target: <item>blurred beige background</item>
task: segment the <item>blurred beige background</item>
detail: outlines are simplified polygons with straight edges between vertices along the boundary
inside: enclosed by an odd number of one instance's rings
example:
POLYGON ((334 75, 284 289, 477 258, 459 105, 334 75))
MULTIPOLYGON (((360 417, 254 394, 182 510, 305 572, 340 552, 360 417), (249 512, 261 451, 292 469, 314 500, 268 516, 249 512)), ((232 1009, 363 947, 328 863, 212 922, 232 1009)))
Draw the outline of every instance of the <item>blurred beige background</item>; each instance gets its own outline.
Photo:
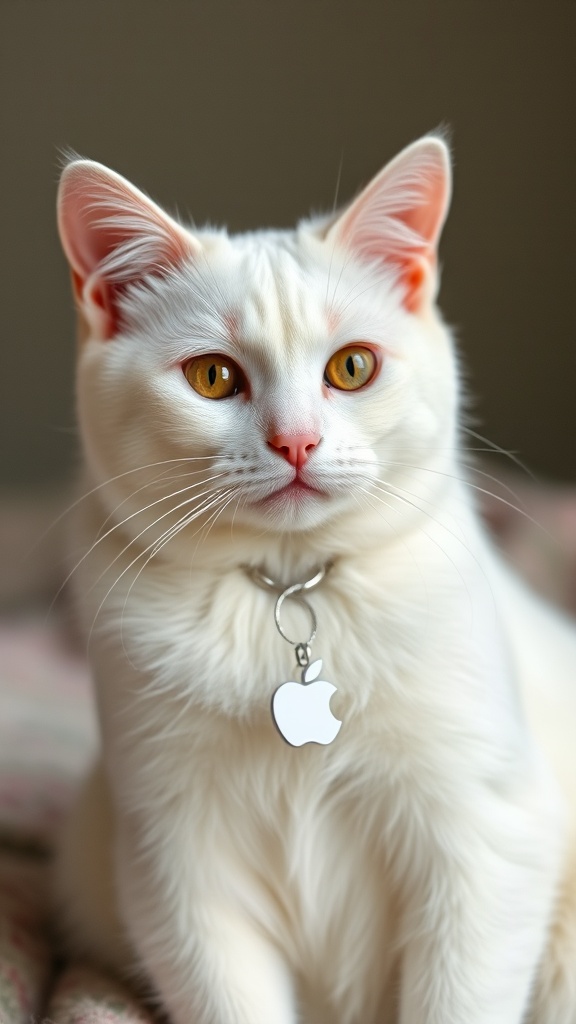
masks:
POLYGON ((444 272, 441 305, 456 329, 478 429, 500 445, 515 450, 540 475, 561 480, 576 479, 575 200, 576 2, 569 0, 248 0, 0 0, 2 259, 1 275, 2 361, 0 404, 1 480, 3 490, 61 483, 70 477, 77 457, 73 407, 73 314, 66 269, 55 231, 54 206, 60 148, 69 147, 118 169, 170 209, 237 228, 289 224, 308 211, 331 207, 341 165, 339 197, 346 199, 403 145, 442 123, 451 126, 456 168, 454 205, 441 250, 444 272))

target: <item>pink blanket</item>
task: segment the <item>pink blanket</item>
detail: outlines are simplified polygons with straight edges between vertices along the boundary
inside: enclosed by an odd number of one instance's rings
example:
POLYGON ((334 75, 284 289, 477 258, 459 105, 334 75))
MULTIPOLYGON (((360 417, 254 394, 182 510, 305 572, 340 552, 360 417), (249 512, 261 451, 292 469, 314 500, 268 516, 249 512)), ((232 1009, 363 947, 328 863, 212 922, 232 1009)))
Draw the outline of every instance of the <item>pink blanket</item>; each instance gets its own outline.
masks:
MULTIPOLYGON (((0 623, 0 1024, 151 1024, 153 1017, 122 984, 82 963, 58 964, 50 937, 48 908, 50 860, 55 834, 68 809, 79 780, 96 749, 96 729, 86 663, 71 647, 57 616, 21 617, 0 623)), ((512 510, 506 502, 513 500, 505 487, 500 493, 504 501, 483 495, 484 512, 508 556, 534 584, 568 610, 576 614, 576 493, 569 489, 544 489, 514 482, 514 491, 525 508, 525 515, 512 510)))

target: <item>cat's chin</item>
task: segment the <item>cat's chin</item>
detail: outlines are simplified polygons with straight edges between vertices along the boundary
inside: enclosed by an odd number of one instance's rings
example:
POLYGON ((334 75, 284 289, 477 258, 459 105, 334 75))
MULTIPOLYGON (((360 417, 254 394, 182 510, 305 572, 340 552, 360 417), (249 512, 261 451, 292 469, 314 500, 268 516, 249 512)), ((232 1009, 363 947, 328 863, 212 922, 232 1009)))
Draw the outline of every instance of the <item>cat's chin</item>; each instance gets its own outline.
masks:
POLYGON ((299 480, 295 480, 250 505, 252 517, 256 516, 268 525, 283 532, 309 529, 321 524, 334 513, 334 497, 299 480))
POLYGON ((316 497, 322 499, 326 499, 325 493, 307 484, 300 479, 296 479, 285 485, 258 502, 259 506, 265 506, 272 502, 277 501, 286 502, 284 501, 299 502, 301 505, 311 497, 316 497))

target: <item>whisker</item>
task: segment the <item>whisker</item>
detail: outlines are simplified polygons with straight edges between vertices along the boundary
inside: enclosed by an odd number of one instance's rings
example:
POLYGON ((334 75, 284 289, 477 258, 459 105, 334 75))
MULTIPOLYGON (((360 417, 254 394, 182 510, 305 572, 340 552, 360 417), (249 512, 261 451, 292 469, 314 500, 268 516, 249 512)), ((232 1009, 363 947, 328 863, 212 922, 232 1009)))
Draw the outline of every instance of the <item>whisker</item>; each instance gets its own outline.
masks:
MULTIPOLYGON (((203 505, 200 511, 203 514, 216 504, 223 498, 235 491, 235 487, 231 487, 219 492, 215 497, 214 501, 211 500, 203 505)), ((177 527, 173 526, 167 533, 173 531, 171 536, 166 539, 169 540, 184 528, 190 522, 197 518, 197 510, 194 510, 193 513, 189 513, 189 517, 188 521, 177 527)), ((154 556, 163 547, 166 542, 165 540, 161 543, 157 542, 155 549, 152 553, 154 556)))
MULTIPOLYGON (((521 498, 514 489, 493 474, 479 468, 473 464, 463 463, 466 469, 467 470, 490 480, 499 485, 502 489, 506 491, 517 501, 521 504, 521 498)), ((466 476, 465 481, 466 485, 475 486, 466 476)), ((518 511, 522 511, 519 505, 518 511)), ((494 493, 493 497, 497 497, 494 493)))
POLYGON ((236 516, 239 510, 242 500, 244 496, 241 493, 238 498, 231 522, 231 529, 230 527, 231 539, 233 534, 233 530, 235 523, 236 516))
MULTIPOLYGON (((336 209, 343 166, 343 159, 344 155, 342 150, 338 170, 332 210, 332 215, 334 216, 336 209)), ((336 238, 334 240, 331 251, 327 279, 325 297, 325 305, 328 306, 328 298, 333 260, 336 244, 336 238)))
MULTIPOLYGON (((235 488, 232 488, 228 491, 222 492, 214 502, 210 505, 205 506, 202 511, 204 512, 221 502, 221 507, 216 509, 208 521, 212 526, 216 519, 225 509, 233 499, 235 488)), ((164 694, 168 692, 168 688, 154 683, 154 685, 149 684, 143 689, 137 692, 143 696, 152 696, 162 693, 164 694)), ((157 551, 153 551, 144 566, 139 571, 138 575, 131 585, 124 603, 122 619, 126 605, 130 592, 142 570, 157 551)), ((184 517, 177 532, 189 525, 196 516, 192 514, 189 518, 184 517)), ((191 556, 190 572, 192 572, 192 567, 195 553, 198 547, 197 544, 191 556)), ((194 537, 201 530, 205 529, 207 524, 205 523, 191 536, 194 537)), ((162 548, 172 537, 165 536, 161 545, 162 548)), ((131 664, 137 669, 133 664, 126 651, 125 652, 127 657, 131 664)), ((174 530, 173 526, 170 530, 174 530)))
MULTIPOLYGON (((124 547, 115 557, 92 584, 90 589, 91 591, 115 563, 134 544, 147 532, 169 515, 190 504, 194 501, 207 495, 214 494, 214 488, 210 488, 191 496, 169 509, 149 524, 134 537, 124 547)), ((103 535, 86 554, 90 554, 94 547, 103 540, 106 535, 103 535)), ((113 529, 123 526, 128 520, 127 519, 116 525, 113 529)), ((199 484, 195 484, 183 490, 191 490, 199 484)), ((218 479, 224 474, 216 474, 212 479, 218 479)), ((173 495, 169 495, 165 500, 183 491, 178 491, 173 495)), ((204 483, 210 482, 210 480, 201 482, 204 483)), ((143 509, 139 511, 145 511, 148 509, 143 509)), ((111 529, 108 534, 114 531, 111 529)), ((79 562, 75 568, 81 563, 79 562)))
MULTIPOLYGON (((430 472, 446 478, 461 482, 465 485, 478 489, 478 485, 476 485, 465 475, 452 474, 432 467, 424 467, 403 463, 393 460, 384 460, 372 464, 386 467, 391 466, 402 468, 413 469, 417 472, 430 472)), ((482 476, 496 483, 510 494, 514 498, 519 502, 521 501, 520 497, 510 486, 506 484, 494 475, 483 470, 472 464, 464 463, 466 470, 482 476)), ((485 492, 495 498, 499 497, 495 492, 487 491, 485 492)), ((517 507, 518 513, 523 511, 521 507, 517 507)))
POLYGON ((339 193, 343 166, 344 155, 343 150, 341 152, 336 183, 332 211, 333 216, 334 215, 337 207, 339 193))
POLYGON ((337 310, 340 315, 344 313, 352 303, 356 301, 373 288, 380 283, 377 279, 372 280, 371 284, 354 295, 355 290, 370 276, 374 277, 374 270, 370 269, 353 285, 342 299, 339 300, 337 310))
POLYGON ((95 486, 77 498, 58 515, 31 547, 28 553, 28 558, 46 538, 51 531, 59 524, 64 517, 74 511, 81 503, 100 490, 121 479, 134 473, 140 472, 170 463, 182 462, 209 461, 220 458, 224 458, 227 456, 215 454, 217 455, 190 457, 183 457, 174 459, 157 461, 146 465, 136 467, 109 478, 95 486))
MULTIPOLYGON (((451 452, 462 453, 469 452, 490 453, 494 454, 494 449, 489 447, 469 446, 465 446, 458 444, 446 446, 435 445, 387 445, 387 450, 391 451, 424 452, 451 452)), ((347 445, 348 451, 354 451, 359 450, 366 451, 367 445, 347 445)), ((502 450, 499 454, 507 456, 515 454, 514 452, 502 450)))
MULTIPOLYGON (((334 308, 336 293, 341 281, 344 271, 351 261, 352 255, 347 253, 345 259, 342 261, 339 274, 332 293, 329 303, 330 310, 334 308)), ((330 269, 331 269, 335 249, 338 241, 334 239, 331 256, 330 269)), ((327 295, 328 293, 328 287, 327 289, 327 295)))
POLYGON ((520 515, 528 521, 544 534, 549 539, 554 540, 553 535, 537 520, 524 509, 518 506, 492 491, 475 484, 470 481, 466 481, 467 485, 476 491, 492 498, 508 507, 520 515))
MULTIPOLYGON (((468 547, 457 535, 444 524, 429 513, 419 505, 400 494, 394 495, 383 486, 378 488, 389 497, 396 498, 424 515, 434 523, 449 534, 472 558, 481 571, 488 584, 491 593, 493 598, 492 587, 483 567, 472 551, 468 547)), ((471 628, 474 618, 474 607, 471 594, 464 576, 454 560, 436 539, 425 530, 421 528, 424 534, 442 553, 452 565, 462 582, 468 598, 471 615, 471 628)), ((365 493, 372 494, 374 493, 361 488, 365 493)), ((378 495, 373 495, 377 500, 381 500, 378 495)))
MULTIPOLYGON (((158 538, 153 544, 141 551, 124 569, 116 578, 102 599, 95 614, 87 641, 87 648, 89 648, 96 621, 104 604, 115 587, 123 577, 136 562, 150 551, 150 548, 158 544, 158 538)), ((133 540, 122 550, 92 585, 91 590, 109 570, 112 566, 132 545, 135 541, 133 540)), ((191 521, 208 509, 206 501, 200 508, 195 509, 193 513, 190 513, 191 521)), ((169 511, 171 512, 175 511, 184 504, 189 503, 191 499, 184 503, 176 508, 169 511)), ((166 534, 171 533, 174 528, 174 524, 166 532, 166 534)), ((160 517, 155 523, 150 525, 154 525, 164 517, 160 517)), ((160 547, 153 553, 159 553, 160 547)), ((183 523, 181 529, 187 524, 183 523)), ((147 529, 152 528, 147 526, 147 529)), ((172 538, 169 536, 168 540, 172 538)), ((213 500, 219 500, 217 498, 213 500)), ((208 499, 209 501, 214 499, 208 499)))
POLYGON ((524 472, 533 480, 537 481, 536 475, 530 470, 528 466, 524 463, 511 451, 503 448, 469 427, 461 426, 463 431, 476 439, 488 445, 490 450, 503 455, 509 458, 524 472))
POLYGON ((110 520, 114 518, 123 505, 132 500, 136 495, 158 483, 161 480, 168 482, 184 479, 204 473, 207 470, 204 468, 190 471, 185 468, 181 474, 172 478, 167 475, 171 472, 171 467, 165 471, 132 492, 126 497, 111 511, 102 524, 98 532, 98 536, 101 536, 103 531, 110 520))
MULTIPOLYGON (((430 608, 430 597, 428 583, 425 575, 413 551, 409 545, 406 538, 401 536, 396 528, 384 514, 377 508, 372 503, 369 499, 372 497, 387 508, 394 512, 395 515, 401 515, 400 510, 395 508, 378 496, 364 489, 365 499, 372 509, 379 514, 386 524, 394 533, 400 542, 410 558, 419 576, 426 594, 428 608, 430 608)), ((352 491, 352 493, 357 500, 358 504, 362 507, 357 495, 352 491)))
MULTIPOLYGON (((466 486, 499 502, 510 508, 539 529, 550 539, 554 539, 548 530, 537 520, 526 511, 521 505, 517 505, 491 490, 480 486, 469 479, 430 467, 415 466, 391 460, 372 462, 366 461, 366 465, 376 465, 386 468, 392 466, 411 469, 417 472, 424 472, 431 473, 461 482, 466 486)), ((466 466, 467 469, 492 480, 499 485, 518 501, 521 501, 520 496, 510 487, 493 475, 473 466, 466 466)))
POLYGON ((204 542, 220 513, 232 500, 236 491, 236 488, 231 488, 229 492, 230 496, 228 500, 220 511, 217 510, 202 526, 194 535, 195 536, 200 532, 200 536, 192 554, 192 561, 200 545, 204 542), (207 531, 203 536, 202 531, 207 531))
POLYGON ((123 635, 123 629, 124 617, 127 603, 133 588, 147 565, 166 544, 198 517, 206 512, 235 489, 231 488, 219 493, 213 498, 209 498, 197 508, 184 514, 178 521, 167 529, 157 540, 147 547, 134 560, 131 565, 149 552, 148 556, 131 583, 122 606, 120 633, 124 651, 130 663, 134 666, 124 646, 123 635))
MULTIPOLYGON (((336 309, 340 313, 344 313, 350 302, 343 307, 342 304, 371 274, 374 278, 373 284, 369 287, 375 286, 378 282, 373 268, 368 268, 359 280, 355 281, 343 297, 338 299, 337 307, 335 306, 336 300, 336 294, 344 272, 353 261, 354 255, 350 249, 346 254, 341 264, 339 275, 334 287, 330 301, 330 309, 336 309)), ((335 240, 332 252, 333 257, 336 244, 335 240)), ((349 301, 354 301, 359 295, 349 301)))
MULTIPOLYGON (((212 476, 203 481, 197 482, 163 497, 136 511, 110 528, 103 534, 99 534, 94 542, 75 564, 60 585, 49 606, 46 615, 47 619, 52 611, 55 603, 65 586, 83 563, 104 540, 136 516, 141 514, 161 502, 169 499, 203 484, 222 477, 223 472, 212 476)), ((149 529, 156 525, 161 519, 182 507, 194 499, 187 500, 172 508, 146 527, 129 543, 128 547, 135 542, 149 529)), ((103 574, 101 574, 90 589, 99 582, 103 574)), ((124 548, 114 561, 123 554, 127 548, 124 548)), ((195 498, 202 495, 194 495, 195 498)))

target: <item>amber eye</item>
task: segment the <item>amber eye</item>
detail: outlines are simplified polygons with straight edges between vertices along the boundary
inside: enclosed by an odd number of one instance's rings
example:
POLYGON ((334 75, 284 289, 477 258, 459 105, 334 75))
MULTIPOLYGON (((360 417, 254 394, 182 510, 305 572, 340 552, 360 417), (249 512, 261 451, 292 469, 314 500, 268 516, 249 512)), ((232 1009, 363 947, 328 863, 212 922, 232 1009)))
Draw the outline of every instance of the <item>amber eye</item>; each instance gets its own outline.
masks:
POLYGON ((376 357, 370 349, 357 345, 350 345, 336 352, 330 359, 327 364, 324 375, 326 383, 340 390, 351 391, 360 389, 373 378, 377 368, 377 362, 376 357))
POLYGON ((241 372, 235 363, 225 356, 214 354, 208 354, 192 358, 183 367, 184 375, 192 388, 203 397, 211 399, 222 399, 230 397, 238 393, 244 387, 244 379, 241 372))

